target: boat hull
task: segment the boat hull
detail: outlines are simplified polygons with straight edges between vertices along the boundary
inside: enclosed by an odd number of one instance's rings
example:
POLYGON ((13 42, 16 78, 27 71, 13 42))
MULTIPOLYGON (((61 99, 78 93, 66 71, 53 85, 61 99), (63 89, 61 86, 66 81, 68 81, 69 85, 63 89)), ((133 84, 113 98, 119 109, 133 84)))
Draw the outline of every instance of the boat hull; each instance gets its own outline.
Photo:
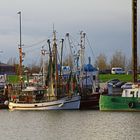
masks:
POLYGON ((132 97, 126 97, 116 96, 100 95, 99 106, 100 110, 103 111, 140 111, 140 98, 132 97))
POLYGON ((0 109, 8 109, 8 105, 4 104, 5 103, 0 103, 0 109))
POLYGON ((0 109, 8 109, 8 98, 6 96, 2 95, 0 95, 0 109))
POLYGON ((100 94, 96 93, 98 94, 93 94, 85 96, 86 97, 81 97, 80 109, 99 109, 99 102, 100 94))
POLYGON ((17 103, 9 102, 9 109, 12 110, 66 110, 79 109, 80 105, 80 98, 82 97, 78 96, 74 96, 71 98, 66 97, 59 100, 51 101, 44 102, 34 103, 17 103))

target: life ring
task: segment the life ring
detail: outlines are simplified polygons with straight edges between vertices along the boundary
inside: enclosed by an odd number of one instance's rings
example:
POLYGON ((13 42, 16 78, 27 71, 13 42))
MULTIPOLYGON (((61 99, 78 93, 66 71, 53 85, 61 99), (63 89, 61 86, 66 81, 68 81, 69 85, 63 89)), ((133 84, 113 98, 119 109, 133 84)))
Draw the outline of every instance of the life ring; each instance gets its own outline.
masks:
POLYGON ((128 106, 130 107, 128 108, 134 108, 135 107, 135 103, 133 102, 129 102, 128 106))
POLYGON ((4 105, 8 105, 9 103, 9 101, 7 99, 4 103, 4 105))

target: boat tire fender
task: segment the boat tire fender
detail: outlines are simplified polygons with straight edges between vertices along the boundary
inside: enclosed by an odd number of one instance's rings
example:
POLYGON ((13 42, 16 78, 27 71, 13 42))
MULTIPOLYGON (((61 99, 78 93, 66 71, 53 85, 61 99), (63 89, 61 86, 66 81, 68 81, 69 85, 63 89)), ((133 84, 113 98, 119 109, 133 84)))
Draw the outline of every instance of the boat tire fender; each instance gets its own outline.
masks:
POLYGON ((134 108, 135 107, 135 103, 133 102, 129 102, 128 106, 129 104, 129 108, 134 108))

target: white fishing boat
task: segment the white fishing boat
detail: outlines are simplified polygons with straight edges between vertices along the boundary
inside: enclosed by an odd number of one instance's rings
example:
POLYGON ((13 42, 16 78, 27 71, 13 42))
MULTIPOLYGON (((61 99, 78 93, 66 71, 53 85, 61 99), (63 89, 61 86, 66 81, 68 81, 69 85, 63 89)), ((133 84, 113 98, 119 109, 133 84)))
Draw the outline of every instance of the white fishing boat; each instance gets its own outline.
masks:
POLYGON ((21 91, 23 92, 19 95, 15 96, 13 96, 11 101, 9 103, 9 109, 12 110, 56 110, 73 109, 79 109, 80 103, 80 96, 74 96, 74 95, 71 97, 66 96, 62 98, 58 99, 57 100, 55 96, 44 96, 48 94, 44 93, 46 92, 46 89, 41 89, 33 87, 28 87, 25 89, 21 91))
POLYGON ((62 77, 60 76, 61 77, 58 76, 57 53, 56 34, 54 30, 53 34, 54 36, 53 41, 53 45, 52 50, 50 46, 50 41, 48 41, 49 47, 50 55, 47 80, 48 82, 46 86, 48 87, 46 89, 44 85, 40 86, 42 87, 37 86, 27 87, 26 88, 19 91, 13 91, 10 93, 11 97, 11 99, 9 102, 9 109, 12 110, 56 110, 75 109, 79 109, 80 105, 80 100, 81 98, 79 94, 78 96, 78 92, 74 92, 71 88, 66 88, 67 86, 70 87, 70 84, 73 84, 70 79, 72 78, 71 74, 67 82, 64 83, 62 77))

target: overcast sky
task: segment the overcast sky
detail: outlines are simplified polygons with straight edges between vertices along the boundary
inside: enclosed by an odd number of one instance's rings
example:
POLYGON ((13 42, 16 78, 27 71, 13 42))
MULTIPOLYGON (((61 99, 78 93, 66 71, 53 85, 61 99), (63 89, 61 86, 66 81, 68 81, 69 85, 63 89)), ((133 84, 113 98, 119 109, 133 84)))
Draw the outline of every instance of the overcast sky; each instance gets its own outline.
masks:
MULTIPOLYGON (((58 40, 64 37, 67 32, 72 36, 78 40, 80 31, 84 31, 87 35, 89 41, 94 53, 94 57, 97 57, 100 53, 104 53, 109 59, 116 50, 122 51, 126 55, 129 57, 131 56, 131 11, 131 0, 0 0, 0 50, 2 51, 0 54, 0 61, 7 62, 11 58, 15 57, 18 59, 19 30, 19 15, 16 13, 21 10, 22 14, 22 42, 24 45, 23 50, 26 54, 24 64, 26 64, 38 61, 37 55, 39 58, 41 47, 44 42, 33 46, 29 48, 24 48, 26 47, 39 42, 43 40, 51 37, 54 24, 57 35, 58 40)), ((138 20, 138 51, 140 42, 139 40, 140 36, 140 24, 138 20)), ((138 18, 140 11, 140 5, 138 0, 138 18)))

